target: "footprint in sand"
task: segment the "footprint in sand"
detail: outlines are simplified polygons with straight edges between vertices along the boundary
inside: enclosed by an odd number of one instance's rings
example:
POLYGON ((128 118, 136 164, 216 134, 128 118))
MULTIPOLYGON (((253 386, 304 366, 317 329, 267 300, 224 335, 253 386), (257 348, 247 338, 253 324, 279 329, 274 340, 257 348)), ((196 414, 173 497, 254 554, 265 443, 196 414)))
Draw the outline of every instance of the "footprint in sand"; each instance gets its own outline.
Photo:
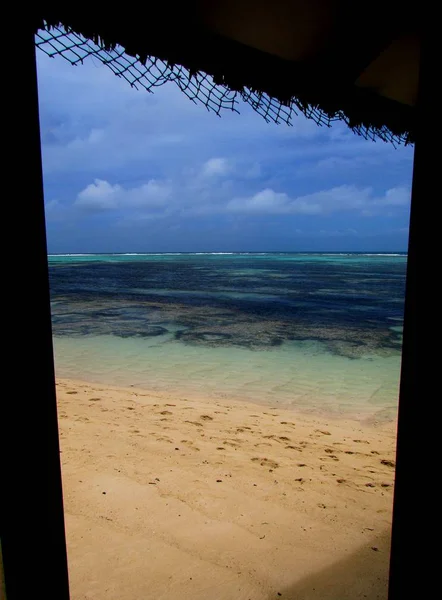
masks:
POLYGON ((196 451, 200 451, 199 447, 194 446, 192 441, 186 440, 181 440, 181 443, 185 445, 189 448, 196 451))
POLYGON ((269 467, 274 469, 278 467, 279 467, 279 463, 276 462, 271 459, 255 457, 251 459, 254 462, 258 462, 262 466, 269 467))
POLYGON ((213 417, 212 417, 208 415, 201 415, 200 418, 203 421, 209 421, 213 420, 213 417))
POLYGON ((92 397, 94 398, 89 398, 90 403, 91 402, 99 401, 102 399, 98 397, 92 397))
POLYGON ((395 462, 390 460, 383 459, 380 461, 382 465, 388 466, 394 468, 395 466, 395 462))
POLYGON ((170 411, 166 410, 162 411, 158 414, 165 415, 170 415, 174 414, 170 411))
POLYGON ((196 426, 201 427, 203 426, 202 423, 195 421, 186 420, 185 423, 187 423, 192 424, 196 426))

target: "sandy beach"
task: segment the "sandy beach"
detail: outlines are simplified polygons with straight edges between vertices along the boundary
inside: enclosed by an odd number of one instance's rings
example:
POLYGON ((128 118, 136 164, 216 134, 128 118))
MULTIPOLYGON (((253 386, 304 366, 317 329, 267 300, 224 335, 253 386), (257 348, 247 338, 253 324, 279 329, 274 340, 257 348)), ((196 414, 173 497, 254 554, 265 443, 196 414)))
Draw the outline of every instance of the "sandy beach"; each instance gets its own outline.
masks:
POLYGON ((59 378, 57 384, 66 523, 72 600, 210 599, 264 600, 282 598, 301 600, 386 599, 394 471, 395 425, 299 414, 291 410, 226 400, 217 401, 132 388, 119 388, 59 378))

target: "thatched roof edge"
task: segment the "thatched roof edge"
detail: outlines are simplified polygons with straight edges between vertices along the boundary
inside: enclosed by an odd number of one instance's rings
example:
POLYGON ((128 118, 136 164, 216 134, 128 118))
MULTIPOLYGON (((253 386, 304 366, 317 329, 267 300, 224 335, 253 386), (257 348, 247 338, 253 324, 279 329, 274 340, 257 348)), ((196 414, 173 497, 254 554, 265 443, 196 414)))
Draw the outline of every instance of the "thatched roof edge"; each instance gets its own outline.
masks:
POLYGON ((171 65, 180 64, 193 73, 204 72, 212 76, 214 82, 239 92, 250 90, 267 95, 285 106, 292 106, 310 116, 312 110, 319 111, 332 120, 337 118, 346 122, 353 130, 367 137, 379 138, 398 143, 414 141, 414 112, 413 108, 380 96, 373 92, 337 81, 328 79, 324 75, 319 79, 304 66, 269 54, 224 37, 210 33, 200 27, 190 28, 173 26, 149 30, 145 22, 120 18, 115 19, 92 17, 85 12, 80 17, 65 10, 47 11, 36 20, 36 30, 43 28, 60 27, 92 40, 102 48, 113 49, 118 46, 123 47, 128 55, 138 58, 143 64, 151 56, 159 58, 171 65))

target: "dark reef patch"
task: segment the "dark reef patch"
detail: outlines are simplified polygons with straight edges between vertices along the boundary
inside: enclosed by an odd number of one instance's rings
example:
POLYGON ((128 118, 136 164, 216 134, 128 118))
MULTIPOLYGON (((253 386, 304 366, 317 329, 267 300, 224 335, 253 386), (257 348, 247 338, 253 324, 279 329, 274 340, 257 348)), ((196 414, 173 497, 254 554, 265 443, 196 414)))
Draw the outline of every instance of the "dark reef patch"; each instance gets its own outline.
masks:
POLYGON ((387 259, 356 259, 339 261, 323 258, 316 260, 299 258, 295 260, 269 255, 265 257, 220 257, 196 256, 163 260, 95 262, 50 267, 53 331, 56 336, 115 335, 121 337, 154 337, 168 334, 182 343, 210 347, 233 346, 267 351, 286 343, 316 341, 333 353, 351 358, 358 358, 367 354, 388 355, 400 351, 402 334, 390 326, 402 324, 406 261, 387 259))

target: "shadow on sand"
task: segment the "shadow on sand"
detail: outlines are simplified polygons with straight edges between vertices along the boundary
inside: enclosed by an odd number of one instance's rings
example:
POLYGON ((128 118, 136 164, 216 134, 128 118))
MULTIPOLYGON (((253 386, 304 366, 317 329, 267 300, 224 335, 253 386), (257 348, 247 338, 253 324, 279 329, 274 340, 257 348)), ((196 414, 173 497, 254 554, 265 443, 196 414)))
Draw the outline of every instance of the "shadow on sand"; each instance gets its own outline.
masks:
POLYGON ((362 546, 351 555, 318 572, 301 579, 288 588, 283 588, 273 595, 269 596, 269 600, 279 599, 284 600, 387 600, 388 592, 388 581, 390 550, 390 539, 391 533, 389 529, 379 537, 371 539, 367 545, 362 546))

